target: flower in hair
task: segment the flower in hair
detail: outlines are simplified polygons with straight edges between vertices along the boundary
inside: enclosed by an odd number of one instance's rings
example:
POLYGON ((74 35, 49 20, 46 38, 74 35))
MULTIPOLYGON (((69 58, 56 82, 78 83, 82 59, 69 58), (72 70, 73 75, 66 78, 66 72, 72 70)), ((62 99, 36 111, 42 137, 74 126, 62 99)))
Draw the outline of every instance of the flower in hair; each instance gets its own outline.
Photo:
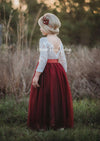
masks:
POLYGON ((47 17, 43 16, 43 23, 47 25, 49 24, 49 19, 47 17))

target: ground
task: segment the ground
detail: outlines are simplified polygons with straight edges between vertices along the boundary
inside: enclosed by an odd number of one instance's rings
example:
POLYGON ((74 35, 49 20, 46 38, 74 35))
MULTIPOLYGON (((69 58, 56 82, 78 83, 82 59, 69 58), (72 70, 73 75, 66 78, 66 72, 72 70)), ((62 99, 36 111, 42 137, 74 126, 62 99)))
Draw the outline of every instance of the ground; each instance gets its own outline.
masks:
POLYGON ((87 99, 85 98, 81 100, 73 100, 74 114, 74 128, 72 129, 67 129, 63 131, 47 130, 49 131, 33 131, 27 127, 26 121, 27 123, 28 106, 28 102, 29 96, 27 97, 22 98, 22 100, 16 102, 15 98, 10 96, 3 99, 1 99, 0 102, 0 141, 99 141, 100 137, 100 104, 100 100, 96 99, 87 99))

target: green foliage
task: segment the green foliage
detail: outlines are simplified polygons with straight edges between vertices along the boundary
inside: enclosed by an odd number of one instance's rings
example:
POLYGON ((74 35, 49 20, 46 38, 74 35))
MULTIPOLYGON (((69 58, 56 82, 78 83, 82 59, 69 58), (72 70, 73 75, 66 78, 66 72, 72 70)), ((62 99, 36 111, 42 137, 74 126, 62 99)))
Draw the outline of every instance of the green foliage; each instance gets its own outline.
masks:
POLYGON ((10 27, 11 25, 12 30, 16 31, 17 27, 18 15, 18 11, 13 9, 12 7, 12 3, 11 2, 7 3, 6 1, 2 2, 0 4, 0 23, 6 24, 5 23, 5 22, 8 23, 9 17, 11 13, 11 11, 13 11, 12 14, 13 14, 12 17, 13 15, 11 22, 10 27))
MULTIPOLYGON (((84 0, 67 0, 67 4, 66 6, 65 0, 59 0, 60 5, 56 5, 56 1, 54 4, 56 7, 60 7, 61 9, 61 13, 57 12, 56 8, 52 9, 44 4, 44 6, 41 12, 40 13, 39 17, 43 15, 45 13, 50 12, 56 14, 60 19, 62 24, 59 35, 64 43, 65 44, 74 44, 78 45, 79 44, 86 45, 90 47, 92 47, 97 44, 98 46, 100 43, 100 27, 99 29, 100 21, 100 11, 99 6, 100 8, 100 4, 99 0, 92 0, 88 2, 87 2, 84 0), (68 12, 66 12, 67 9, 71 10, 68 12)), ((33 1, 25 0, 25 2, 27 5, 27 14, 24 15, 25 19, 27 19, 27 22, 24 23, 27 24, 28 29, 27 30, 27 38, 28 39, 27 43, 30 39, 31 35, 34 24, 36 21, 37 16, 40 8, 41 8, 42 3, 38 4, 36 0, 33 1)), ((17 39, 17 23, 20 22, 18 18, 18 9, 16 10, 13 9, 13 17, 10 25, 11 27, 10 28, 12 32, 10 34, 11 43, 13 42, 15 43, 17 39)), ((12 9, 12 4, 11 2, 7 3, 6 1, 2 1, 0 4, 1 21, 4 22, 4 8, 5 6, 5 11, 6 16, 5 18, 7 22, 9 19, 10 12, 12 9)), ((32 36, 32 41, 31 46, 34 44, 38 44, 38 39, 42 36, 40 32, 38 22, 37 24, 34 33, 32 36)))
MULTIPOLYGON (((85 2, 85 0, 71 0, 73 1, 68 0, 67 3, 70 5, 63 5, 62 8, 60 15, 60 18, 62 22, 61 36, 62 34, 64 41, 65 44, 80 44, 87 45, 91 47, 96 44, 98 44, 100 40, 100 27, 99 29, 100 21, 100 12, 99 8, 100 6, 100 2, 97 0, 91 1, 88 3, 85 2), (67 10, 69 7, 70 11, 69 13, 65 12, 65 8, 67 10), (86 8, 88 9, 85 9, 86 8)), ((61 4, 64 3, 64 0, 59 0, 61 4)))
MULTIPOLYGON (((12 6, 12 2, 11 1, 9 2, 4 1, 0 2, 0 24, 3 24, 3 29, 6 33, 7 31, 7 27, 9 22, 10 16, 12 16, 11 19, 10 25, 8 26, 10 26, 9 29, 9 38, 11 39, 10 44, 12 41, 12 43, 16 41, 17 29, 18 15, 18 11, 13 9, 12 6)), ((5 40, 4 41, 5 43, 5 40)))

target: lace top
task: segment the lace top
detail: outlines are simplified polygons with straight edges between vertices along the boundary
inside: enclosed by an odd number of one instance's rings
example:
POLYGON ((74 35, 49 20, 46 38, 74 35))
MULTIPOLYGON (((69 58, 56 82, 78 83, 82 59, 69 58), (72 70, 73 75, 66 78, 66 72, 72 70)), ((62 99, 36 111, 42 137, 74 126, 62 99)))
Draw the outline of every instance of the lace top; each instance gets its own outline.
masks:
POLYGON ((43 72, 44 69, 46 65, 48 59, 58 59, 60 64, 62 65, 65 71, 66 73, 67 71, 67 61, 65 55, 64 48, 62 42, 60 42, 60 48, 58 52, 56 54, 53 50, 53 46, 54 48, 53 44, 52 44, 48 41, 47 37, 41 37, 39 41, 39 48, 40 54, 39 59, 39 63, 36 70, 38 72, 43 72))

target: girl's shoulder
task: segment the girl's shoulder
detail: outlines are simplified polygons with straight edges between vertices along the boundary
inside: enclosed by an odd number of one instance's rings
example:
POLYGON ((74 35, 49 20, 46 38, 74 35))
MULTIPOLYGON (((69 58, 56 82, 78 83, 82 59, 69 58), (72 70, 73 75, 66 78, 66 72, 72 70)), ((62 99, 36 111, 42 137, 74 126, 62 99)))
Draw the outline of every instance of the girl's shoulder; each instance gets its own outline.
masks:
POLYGON ((39 41, 40 47, 41 48, 42 47, 48 48, 48 44, 46 43, 48 43, 46 39, 46 37, 41 37, 39 41), (44 45, 45 46, 43 46, 43 45, 44 45))
POLYGON ((46 41, 46 37, 42 37, 41 36, 40 41, 46 41))
POLYGON ((41 37, 40 39, 40 43, 42 43, 46 45, 48 48, 48 42, 47 37, 41 37))
MULTIPOLYGON (((53 44, 48 41, 47 37, 41 37, 40 40, 40 44, 44 44, 45 46, 45 47, 49 48, 53 47, 53 44)), ((58 39, 60 40, 59 43, 60 41, 61 51, 63 48, 63 44, 60 38, 58 39)))

